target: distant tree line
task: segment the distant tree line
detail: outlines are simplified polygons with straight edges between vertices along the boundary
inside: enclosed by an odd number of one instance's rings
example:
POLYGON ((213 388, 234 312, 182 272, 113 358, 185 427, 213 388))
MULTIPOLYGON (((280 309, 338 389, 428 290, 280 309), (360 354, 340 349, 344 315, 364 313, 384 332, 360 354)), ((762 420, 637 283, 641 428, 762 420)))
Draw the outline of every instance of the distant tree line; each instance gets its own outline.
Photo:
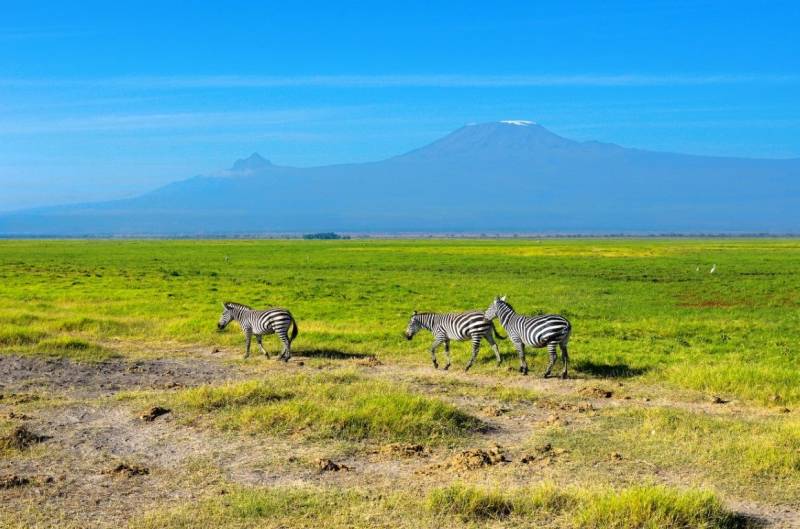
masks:
POLYGON ((350 239, 350 236, 346 235, 340 235, 336 233, 332 232, 322 232, 320 233, 304 234, 302 239, 312 239, 329 240, 350 239))

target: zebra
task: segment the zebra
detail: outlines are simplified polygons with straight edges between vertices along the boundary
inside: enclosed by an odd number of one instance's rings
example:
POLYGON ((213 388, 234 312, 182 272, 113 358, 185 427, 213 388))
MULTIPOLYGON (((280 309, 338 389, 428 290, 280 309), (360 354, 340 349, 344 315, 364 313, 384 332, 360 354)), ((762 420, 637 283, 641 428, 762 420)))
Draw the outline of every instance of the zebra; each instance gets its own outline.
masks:
POLYGON ((275 307, 264 310, 255 310, 246 305, 226 301, 223 305, 224 310, 217 325, 219 331, 223 331, 229 323, 234 320, 238 322, 245 337, 246 350, 243 358, 249 358, 251 339, 254 334, 259 347, 262 353, 269 358, 269 354, 264 348, 262 342, 262 335, 276 333, 283 345, 281 353, 277 359, 287 361, 291 356, 291 344, 298 334, 297 322, 289 311, 283 308, 275 307), (289 328, 293 325, 291 336, 288 335, 289 328))
POLYGON ((560 347, 562 353, 563 367, 561 378, 568 378, 568 343, 572 329, 569 321, 562 316, 553 314, 538 316, 527 316, 516 313, 513 308, 506 300, 506 296, 496 297, 484 314, 485 318, 490 321, 497 317, 513 343, 518 353, 520 361, 520 372, 527 376, 528 367, 525 357, 525 346, 529 345, 538 348, 547 346, 549 354, 549 363, 544 374, 545 378, 549 377, 557 357, 556 346, 560 347))
POLYGON ((461 313, 421 313, 413 312, 405 332, 406 339, 410 340, 423 328, 432 332, 434 340, 430 349, 433 366, 438 369, 438 362, 436 356, 436 351, 440 344, 444 344, 447 361, 444 370, 448 369, 451 364, 450 349, 450 340, 462 341, 470 339, 472 343, 472 352, 471 357, 466 367, 465 372, 471 368, 478 354, 481 339, 485 338, 493 349, 499 366, 502 361, 494 336, 502 340, 506 338, 499 334, 491 321, 485 319, 480 311, 475 310, 461 313))

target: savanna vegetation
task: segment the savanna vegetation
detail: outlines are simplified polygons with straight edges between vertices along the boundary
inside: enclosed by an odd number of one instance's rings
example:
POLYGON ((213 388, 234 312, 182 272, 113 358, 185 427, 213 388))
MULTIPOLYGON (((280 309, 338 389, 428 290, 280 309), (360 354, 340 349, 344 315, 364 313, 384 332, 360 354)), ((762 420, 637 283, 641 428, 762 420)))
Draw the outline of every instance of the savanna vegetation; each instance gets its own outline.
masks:
MULTIPOLYGON (((112 525, 138 527, 613 527, 718 528, 800 524, 800 371, 795 350, 800 338, 800 241, 750 239, 544 240, 86 241, 0 241, 0 439, 0 523, 11 527, 112 525), (401 335, 413 310, 450 311, 483 308, 504 293, 517 311, 532 314, 558 312, 573 321, 571 380, 540 380, 547 353, 529 349, 530 377, 521 377, 511 344, 499 342, 505 363, 498 368, 486 343, 472 372, 463 374, 470 344, 452 344, 453 366, 449 372, 435 371, 430 362, 428 333, 407 342, 401 335), (220 334, 215 326, 224 301, 290 308, 301 330, 288 365, 255 353, 245 361, 243 339, 236 327, 220 334), (20 427, 44 437, 23 447, 13 443, 20 427), (155 419, 139 419, 140 412, 156 405, 169 411, 155 419), (87 509, 78 507, 87 497, 98 502, 87 509)), ((266 349, 278 352, 278 340, 273 336, 264 339, 266 349)))

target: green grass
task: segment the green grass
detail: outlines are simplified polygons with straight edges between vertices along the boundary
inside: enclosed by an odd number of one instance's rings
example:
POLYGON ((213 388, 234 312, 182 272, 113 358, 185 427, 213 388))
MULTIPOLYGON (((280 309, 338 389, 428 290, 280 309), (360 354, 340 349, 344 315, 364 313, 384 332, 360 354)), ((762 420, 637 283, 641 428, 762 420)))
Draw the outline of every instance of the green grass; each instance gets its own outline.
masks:
POLYGON ((167 527, 175 529, 222 529, 328 527, 388 527, 368 517, 377 513, 386 514, 385 502, 376 501, 370 502, 369 496, 361 492, 307 487, 298 488, 284 487, 265 488, 236 488, 225 495, 190 503, 180 507, 149 513, 137 517, 130 525, 131 529, 153 529, 167 527))
MULTIPOLYGON (((357 462, 352 472, 318 475, 310 481, 329 486, 256 488, 230 486, 228 492, 166 506, 135 519, 132 527, 238 528, 261 527, 397 527, 728 528, 742 525, 707 488, 729 499, 792 507, 800 495, 800 373, 796 344, 800 342, 800 241, 794 240, 650 240, 182 241, 0 241, 0 353, 94 362, 110 358, 191 355, 221 347, 212 358, 229 360, 254 379, 173 391, 146 390, 90 403, 141 408, 155 403, 172 408, 176 426, 212 427, 229 435, 278 436, 298 445, 300 460, 335 451, 359 461, 375 443, 407 442, 431 445, 430 460, 403 460, 400 465, 427 465, 446 460, 452 447, 480 447, 493 437, 472 414, 488 403, 502 403, 510 413, 486 422, 501 424, 500 435, 532 427, 526 446, 507 446, 513 463, 477 470, 464 477, 474 484, 448 484, 451 477, 403 477, 401 486, 369 489, 368 474, 357 462), (571 319, 574 329, 571 343, 572 373, 595 380, 575 386, 552 380, 554 392, 515 385, 517 358, 508 340, 499 343, 506 363, 498 368, 486 343, 469 377, 430 372, 430 334, 422 333, 409 343, 401 336, 412 310, 447 311, 485 308, 496 294, 507 294, 517 311, 533 314, 558 311, 571 319), (300 334, 292 348, 306 363, 286 367, 256 355, 243 362, 243 338, 236 327, 222 334, 215 331, 223 300, 261 307, 284 305, 298 318, 300 334), (576 391, 585 384, 614 390, 613 405, 587 412, 564 412, 568 424, 539 422, 552 408, 588 398, 576 391), (522 453, 546 442, 567 450, 540 467, 517 464, 522 453), (715 394, 738 401, 709 412, 698 403, 715 394), (375 369, 350 361, 375 354, 384 366, 375 369), (639 398, 653 393, 653 402, 670 401, 674 407, 643 407, 639 398), (673 483, 672 488, 640 483, 673 483), (547 479, 563 485, 535 484, 547 479), (396 370, 398 365, 422 370, 396 370)), ((463 368, 470 353, 467 342, 452 346, 453 370, 463 368)), ((540 350, 528 350, 532 373, 543 372, 547 354, 540 350)), ((52 448, 50 443, 22 454, 0 448, 0 457, 17 460, 52 448)), ((311 470, 286 469, 267 457, 262 463, 281 477, 311 470)), ((2 410, 29 411, 6 398, 2 410)), ((17 424, 0 418, 0 436, 17 424)), ((268 336, 264 346, 277 352, 278 340, 268 336)), ((214 475, 225 475, 229 469, 208 467, 214 475)), ((149 479, 160 479, 158 467, 149 479)))
MULTIPOLYGON (((428 365, 429 337, 423 334, 408 343, 400 337, 412 309, 449 311, 485 307, 497 293, 505 293, 517 309, 526 313, 561 312, 573 321, 572 357, 578 372, 585 376, 630 376, 713 393, 720 392, 759 403, 800 403, 800 370, 795 369, 793 345, 800 340, 800 242, 793 240, 680 240, 346 241, 0 241, 0 351, 71 355, 83 359, 100 353, 77 354, 72 347, 55 347, 47 340, 71 338, 101 347, 110 340, 132 355, 142 343, 156 346, 166 341, 241 349, 242 339, 237 331, 220 334, 214 332, 222 301, 235 300, 257 306, 282 305, 289 307, 299 320, 301 333, 295 345, 297 352, 320 356, 378 354, 383 360, 428 365), (718 273, 707 273, 714 262, 718 273)), ((484 346, 477 372, 507 373, 493 365, 488 347, 484 346)), ((467 362, 468 344, 455 344, 455 368, 467 362)), ((508 366, 517 361, 508 342, 500 342, 508 366)), ((538 351, 531 363, 537 371, 544 369, 545 355, 538 351)), ((275 340, 266 340, 268 347, 278 350, 275 340)))
POLYGON ((699 490, 678 490, 661 486, 639 486, 617 490, 606 488, 582 488, 574 487, 560 488, 548 483, 515 490, 505 490, 467 485, 457 483, 444 488, 433 490, 428 496, 428 508, 439 516, 445 515, 456 516, 464 520, 499 520, 513 517, 514 521, 529 524, 590 529, 702 529, 743 527, 743 521, 725 509, 719 499, 711 492, 699 490))
POLYGON ((367 491, 312 487, 237 488, 226 494, 175 508, 144 514, 131 524, 132 529, 149 529, 159 527, 182 529, 281 527, 387 527, 398 528, 475 527, 545 527, 569 529, 731 529, 745 526, 743 521, 725 509, 715 495, 706 491, 692 490, 681 491, 660 486, 641 486, 623 489, 570 487, 562 488, 546 484, 504 491, 456 483, 430 492, 424 497, 403 491, 387 495, 375 495, 367 491))
POLYGON ((596 468, 599 473, 617 473, 632 479, 668 475, 695 483, 713 483, 726 492, 763 501, 793 502, 800 494, 800 422, 795 418, 777 415, 769 416, 741 417, 736 415, 716 415, 656 407, 609 409, 600 412, 592 421, 564 426, 554 426, 533 436, 531 447, 547 442, 569 450, 571 462, 576 468, 596 468), (615 452, 621 455, 621 461, 610 457, 615 452))
POLYGON ((309 439, 336 439, 348 441, 412 441, 434 444, 451 441, 478 431, 482 425, 479 420, 438 399, 414 393, 404 386, 373 379, 367 379, 352 370, 308 375, 273 375, 266 379, 232 383, 219 386, 204 386, 182 391, 173 396, 175 406, 188 412, 201 421, 207 420, 220 429, 272 434, 300 434, 309 439))

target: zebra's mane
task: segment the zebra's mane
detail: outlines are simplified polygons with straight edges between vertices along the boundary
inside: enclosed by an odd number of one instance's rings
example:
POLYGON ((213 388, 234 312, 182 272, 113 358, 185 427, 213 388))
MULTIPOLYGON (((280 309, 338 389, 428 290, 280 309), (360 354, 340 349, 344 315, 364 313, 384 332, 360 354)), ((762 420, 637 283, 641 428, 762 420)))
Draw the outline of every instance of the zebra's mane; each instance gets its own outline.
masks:
POLYGON ((225 302, 224 305, 227 309, 231 309, 240 308, 248 310, 252 310, 252 308, 251 307, 240 303, 232 302, 225 302))
POLYGON ((503 305, 507 307, 513 311, 516 312, 513 307, 510 303, 506 301, 501 299, 497 299, 497 304, 499 305, 503 305))

